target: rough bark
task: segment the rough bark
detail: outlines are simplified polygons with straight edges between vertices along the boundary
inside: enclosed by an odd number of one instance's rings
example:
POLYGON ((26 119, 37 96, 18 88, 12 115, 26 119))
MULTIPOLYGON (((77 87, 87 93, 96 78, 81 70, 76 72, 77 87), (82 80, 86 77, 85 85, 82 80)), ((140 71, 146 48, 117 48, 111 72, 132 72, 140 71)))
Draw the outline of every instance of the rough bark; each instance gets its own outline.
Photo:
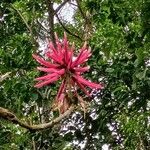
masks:
POLYGON ((0 118, 2 118, 11 122, 14 124, 18 124, 18 125, 31 131, 35 131, 42 130, 46 129, 51 128, 56 124, 60 122, 60 121, 68 116, 73 112, 74 108, 74 106, 72 106, 63 114, 62 114, 58 117, 51 121, 50 122, 36 125, 30 125, 26 123, 25 123, 19 119, 17 118, 15 114, 11 112, 7 109, 0 107, 0 118))

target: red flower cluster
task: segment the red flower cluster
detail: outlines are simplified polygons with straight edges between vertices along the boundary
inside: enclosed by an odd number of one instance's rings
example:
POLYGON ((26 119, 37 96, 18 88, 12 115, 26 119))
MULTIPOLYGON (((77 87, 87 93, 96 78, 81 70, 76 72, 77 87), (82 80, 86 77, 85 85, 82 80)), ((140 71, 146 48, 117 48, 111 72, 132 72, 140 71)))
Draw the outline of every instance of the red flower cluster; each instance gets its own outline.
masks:
POLYGON ((86 43, 83 46, 80 50, 79 54, 76 57, 74 54, 74 46, 73 44, 71 48, 67 39, 66 34, 65 33, 64 36, 63 42, 60 42, 57 37, 57 34, 56 37, 56 49, 54 46, 51 41, 48 46, 48 50, 46 52, 46 56, 47 56, 49 60, 45 60, 41 57, 37 55, 33 54, 33 56, 36 60, 38 62, 45 67, 37 67, 37 69, 41 71, 46 72, 46 75, 36 78, 37 81, 40 81, 34 86, 38 88, 39 88, 54 82, 60 79, 62 80, 56 99, 57 106, 61 107, 62 111, 61 110, 62 113, 68 109, 69 105, 66 99, 66 96, 71 95, 71 93, 76 93, 78 87, 82 89, 84 93, 88 96, 91 96, 86 88, 86 87, 90 87, 92 89, 101 89, 103 85, 95 83, 94 83, 87 80, 82 77, 83 73, 89 70, 89 66, 84 65, 85 63, 91 55, 91 53, 90 48, 87 48, 86 43))

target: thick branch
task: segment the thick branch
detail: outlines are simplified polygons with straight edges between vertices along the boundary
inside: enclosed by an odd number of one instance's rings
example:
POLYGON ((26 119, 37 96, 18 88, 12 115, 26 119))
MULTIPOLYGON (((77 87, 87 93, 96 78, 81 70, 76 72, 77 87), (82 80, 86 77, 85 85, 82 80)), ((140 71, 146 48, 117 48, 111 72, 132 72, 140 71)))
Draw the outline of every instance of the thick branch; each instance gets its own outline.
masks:
POLYGON ((49 1, 51 0, 46 0, 46 3, 48 11, 48 16, 49 30, 50 35, 51 39, 51 40, 56 47, 55 37, 54 32, 54 15, 53 2, 49 1))
POLYGON ((31 131, 35 131, 47 129, 52 127, 56 124, 58 123, 63 119, 71 114, 74 109, 74 106, 71 106, 66 112, 55 119, 47 123, 40 124, 36 125, 30 125, 23 122, 16 117, 15 114, 14 114, 7 109, 0 107, 0 117, 13 123, 16 124, 20 125, 22 127, 27 129, 31 131))

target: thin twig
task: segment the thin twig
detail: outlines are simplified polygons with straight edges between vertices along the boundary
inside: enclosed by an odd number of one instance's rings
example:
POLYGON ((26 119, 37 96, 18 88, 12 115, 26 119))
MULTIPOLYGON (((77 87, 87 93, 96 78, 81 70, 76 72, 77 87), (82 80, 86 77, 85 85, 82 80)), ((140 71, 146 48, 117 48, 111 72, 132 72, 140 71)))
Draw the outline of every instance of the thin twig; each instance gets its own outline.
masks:
POLYGON ((56 47, 56 44, 54 32, 54 13, 53 2, 50 0, 45 0, 47 6, 48 16, 49 31, 51 40, 55 47, 56 47))
POLYGON ((86 23, 87 22, 87 18, 85 13, 84 15, 84 12, 83 12, 79 2, 79 0, 76 0, 77 6, 82 16, 86 23))
POLYGON ((25 24, 27 28, 31 34, 32 36, 32 30, 30 26, 28 24, 26 20, 19 10, 14 6, 12 5, 14 4, 11 4, 12 8, 17 12, 22 19, 25 24))
POLYGON ((34 37, 32 30, 32 29, 27 22, 25 18, 18 9, 14 6, 12 5, 14 4, 10 4, 11 6, 18 14, 19 15, 26 26, 28 30, 31 35, 32 43, 34 44, 35 48, 36 49, 39 45, 35 38, 34 37))
POLYGON ((76 0, 77 6, 81 15, 84 20, 84 40, 87 41, 88 41, 88 40, 91 36, 91 34, 93 30, 92 28, 93 28, 91 24, 91 22, 88 11, 87 10, 85 14, 82 9, 80 4, 81 0, 76 0))
POLYGON ((71 0, 65 0, 55 9, 54 14, 54 15, 58 13, 61 8, 68 2, 71 0))
POLYGON ((69 3, 72 5, 76 7, 77 7, 77 5, 73 3, 69 3))
POLYGON ((41 24, 43 23, 40 23, 37 19, 37 24, 45 31, 49 34, 51 33, 41 24))
POLYGON ((82 38, 77 35, 72 33, 72 32, 67 29, 61 21, 58 15, 59 14, 55 14, 56 17, 58 21, 65 31, 69 34, 77 38, 81 41, 82 41, 82 38))

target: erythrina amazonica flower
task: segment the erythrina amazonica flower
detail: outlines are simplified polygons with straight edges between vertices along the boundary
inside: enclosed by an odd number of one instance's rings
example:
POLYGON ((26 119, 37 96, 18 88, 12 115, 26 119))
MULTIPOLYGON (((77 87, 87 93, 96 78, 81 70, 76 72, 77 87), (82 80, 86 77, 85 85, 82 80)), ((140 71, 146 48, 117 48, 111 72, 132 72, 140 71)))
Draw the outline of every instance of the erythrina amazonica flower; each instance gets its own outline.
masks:
POLYGON ((78 96, 77 95, 77 89, 81 89, 87 96, 90 96, 89 91, 88 93, 87 87, 91 88, 92 89, 101 89, 103 85, 95 83, 94 83, 90 81, 83 78, 83 73, 89 70, 89 66, 85 66, 85 64, 90 56, 91 56, 91 51, 89 47, 88 49, 86 42, 84 43, 83 47, 79 50, 79 54, 75 56, 75 50, 74 45, 73 43, 71 47, 69 44, 66 34, 64 34, 64 38, 61 43, 58 39, 57 35, 55 36, 56 38, 56 43, 55 47, 51 41, 48 45, 48 48, 45 54, 47 58, 47 60, 46 60, 39 56, 33 53, 33 57, 37 60, 36 61, 42 65, 42 67, 37 67, 37 69, 41 71, 46 73, 46 75, 34 79, 39 82, 35 85, 36 88, 40 88, 55 82, 55 81, 62 80, 62 82, 58 91, 56 98, 55 103, 60 110, 61 108, 61 113, 65 112, 69 107, 70 103, 68 99, 73 97, 73 95, 76 95, 76 97, 80 97, 78 96))

